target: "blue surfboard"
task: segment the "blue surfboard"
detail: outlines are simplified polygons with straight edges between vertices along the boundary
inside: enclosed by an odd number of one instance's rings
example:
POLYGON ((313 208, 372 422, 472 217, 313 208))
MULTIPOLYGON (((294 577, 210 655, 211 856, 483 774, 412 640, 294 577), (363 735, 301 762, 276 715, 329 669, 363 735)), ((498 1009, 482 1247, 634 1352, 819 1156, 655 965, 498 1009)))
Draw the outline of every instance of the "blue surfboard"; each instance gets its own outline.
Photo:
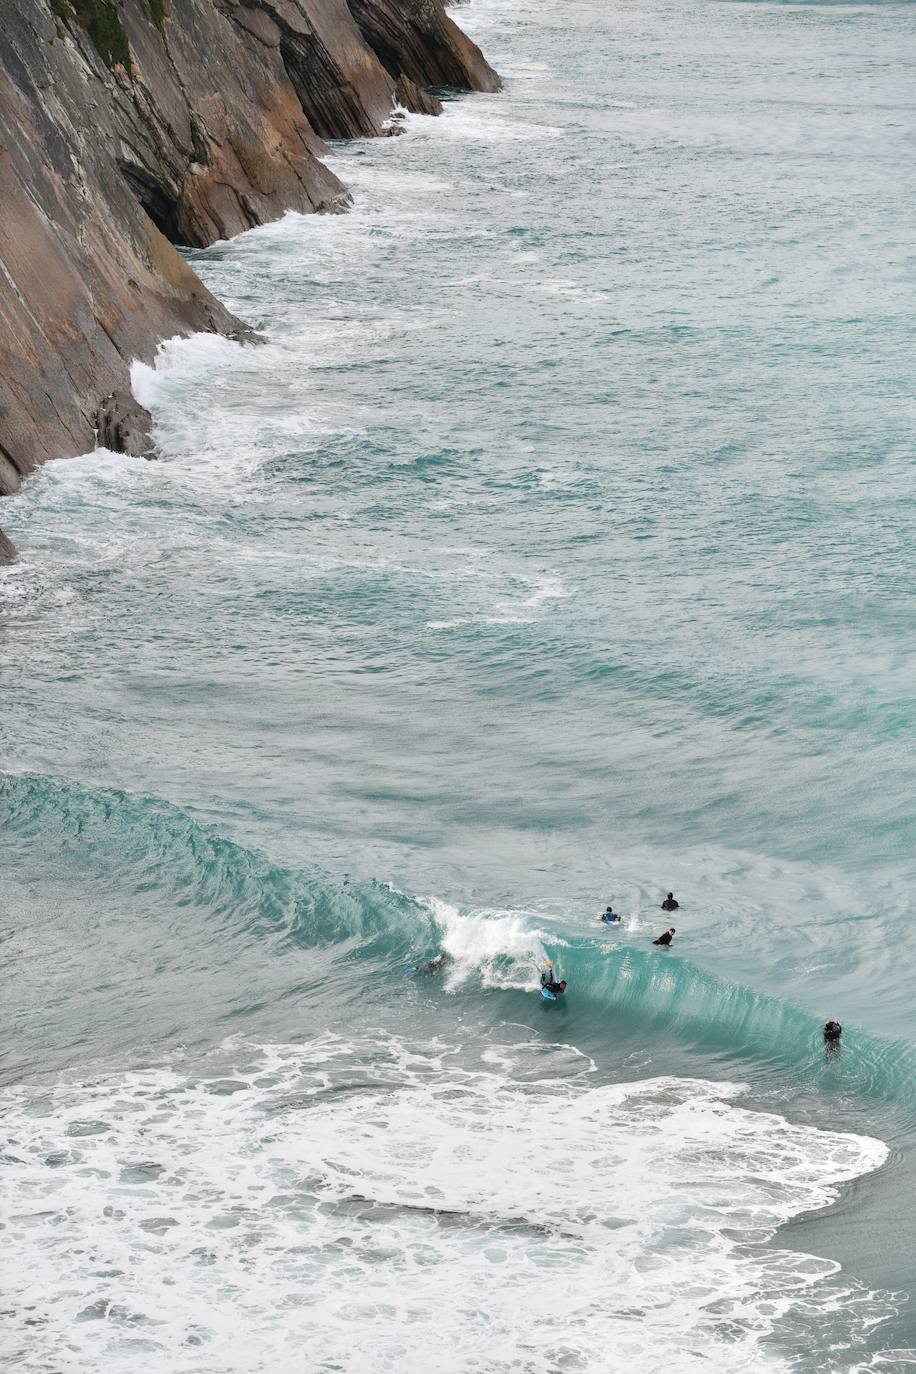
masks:
POLYGON ((541 987, 541 996, 546 1000, 557 1001, 557 995, 546 987, 541 987))

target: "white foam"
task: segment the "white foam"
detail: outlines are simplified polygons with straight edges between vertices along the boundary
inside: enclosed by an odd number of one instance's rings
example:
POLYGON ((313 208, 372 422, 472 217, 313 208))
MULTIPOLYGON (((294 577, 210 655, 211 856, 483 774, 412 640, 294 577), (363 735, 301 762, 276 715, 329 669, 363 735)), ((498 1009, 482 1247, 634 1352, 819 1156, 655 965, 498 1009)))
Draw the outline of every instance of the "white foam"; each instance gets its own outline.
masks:
POLYGON ((445 987, 454 990, 470 979, 485 987, 536 989, 539 983, 539 973, 547 956, 541 932, 531 929, 525 913, 460 912, 453 905, 432 896, 426 900, 442 933, 442 948, 450 957, 445 987))
POLYGON ((167 340, 160 345, 153 366, 136 360, 131 367, 131 385, 133 393, 140 404, 148 408, 154 407, 161 400, 163 378, 170 369, 184 369, 189 366, 200 374, 208 374, 231 365, 237 361, 242 351, 242 345, 217 334, 197 333, 187 337, 177 336, 167 340))
POLYGON ((475 624, 494 626, 524 625, 534 623, 538 618, 537 614, 547 602, 567 598, 572 594, 559 576, 551 574, 531 577, 520 574, 507 574, 514 588, 519 586, 529 594, 519 597, 504 597, 490 602, 469 614, 426 621, 426 628, 430 630, 448 630, 475 624))
POLYGON ((565 130, 556 125, 540 124, 533 120, 526 122, 513 118, 506 113, 506 106, 496 97, 479 95, 449 106, 446 117, 432 120, 419 116, 408 115, 405 126, 410 135, 443 141, 467 141, 485 144, 509 142, 533 142, 556 139, 565 136, 565 130))
POLYGON ((522 606, 533 609, 540 607, 546 601, 558 599, 565 599, 570 596, 570 592, 561 578, 555 575, 549 575, 531 579, 532 590, 529 596, 522 601, 522 606))
POLYGON ((793 1319, 815 1336, 827 1319, 841 1342, 888 1310, 877 1297, 837 1280, 835 1264, 760 1245, 787 1218, 830 1202, 840 1184, 880 1165, 887 1152, 879 1141, 804 1128, 732 1105, 738 1087, 662 1078, 623 1086, 593 1086, 587 1062, 562 1045, 412 1045, 385 1037, 359 1044, 330 1037, 311 1046, 233 1047, 197 1069, 156 1068, 88 1083, 5 1091, 7 1174, 17 1190, 4 1241, 8 1356, 24 1374, 123 1371, 156 1374, 270 1374, 299 1368, 342 1371, 488 1371, 770 1371, 790 1368, 765 1346, 774 1326, 793 1319))
POLYGON ((49 615, 57 633, 67 633, 86 626, 102 612, 78 582, 84 572, 118 574, 125 564, 140 562, 139 551, 151 541, 145 524, 143 502, 155 481, 155 466, 144 459, 127 456, 99 447, 82 457, 43 464, 7 503, 15 518, 24 518, 27 538, 23 540, 18 561, 0 572, 0 596, 4 617, 20 623, 37 622, 49 615))

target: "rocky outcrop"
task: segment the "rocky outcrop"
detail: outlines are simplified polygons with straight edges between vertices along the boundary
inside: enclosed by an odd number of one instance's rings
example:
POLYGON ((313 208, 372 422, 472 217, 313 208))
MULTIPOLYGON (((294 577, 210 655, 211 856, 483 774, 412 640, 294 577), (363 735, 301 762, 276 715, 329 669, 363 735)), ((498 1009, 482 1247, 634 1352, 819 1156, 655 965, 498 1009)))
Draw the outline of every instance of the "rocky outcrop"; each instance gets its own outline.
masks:
POLYGON ((152 416, 130 393, 114 392, 103 400, 98 411, 97 439, 100 445, 115 452, 137 457, 151 458, 156 455, 152 434, 152 416))
POLYGON ((305 212, 345 208, 346 190, 320 160, 325 140, 388 133, 394 104, 431 114, 440 107, 429 87, 493 90, 498 80, 475 47, 445 14, 441 0, 180 0, 21 0, 3 7, 0 68, 0 493, 14 491, 22 475, 47 458, 72 455, 92 447, 96 438, 129 452, 148 451, 148 425, 129 405, 129 363, 150 358, 162 337, 200 330, 234 333, 245 328, 207 291, 174 245, 205 246, 293 210, 305 212))
POLYGON ((2 530, 0 530, 0 565, 11 563, 16 558, 16 551, 14 546, 10 540, 4 535, 2 530))
POLYGON ((499 89, 499 79, 483 58, 478 48, 454 23, 438 0, 349 0, 349 7, 364 39, 386 70, 395 78, 402 99, 408 108, 420 113, 431 112, 424 107, 425 87, 452 88, 464 90, 493 91, 499 89), (411 92, 416 92, 417 105, 413 103, 411 92))

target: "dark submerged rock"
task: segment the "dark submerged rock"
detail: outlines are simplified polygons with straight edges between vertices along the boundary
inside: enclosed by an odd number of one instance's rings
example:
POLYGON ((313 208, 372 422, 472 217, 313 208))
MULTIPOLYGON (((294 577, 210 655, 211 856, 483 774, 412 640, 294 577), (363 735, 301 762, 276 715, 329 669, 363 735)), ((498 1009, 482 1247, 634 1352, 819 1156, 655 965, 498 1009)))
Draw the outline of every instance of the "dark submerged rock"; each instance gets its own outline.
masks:
POLYGON ((14 561, 17 555, 15 547, 6 535, 0 529, 0 565, 5 565, 14 561))

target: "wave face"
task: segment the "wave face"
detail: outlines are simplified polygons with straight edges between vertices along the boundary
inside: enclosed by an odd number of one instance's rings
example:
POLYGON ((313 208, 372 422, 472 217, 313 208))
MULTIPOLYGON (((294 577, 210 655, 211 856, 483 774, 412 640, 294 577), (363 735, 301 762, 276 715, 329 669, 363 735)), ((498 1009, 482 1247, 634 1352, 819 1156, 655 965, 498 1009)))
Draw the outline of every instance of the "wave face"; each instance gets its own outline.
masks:
MULTIPOLYGON (((350 1017, 376 1016, 394 986, 400 999, 411 978, 460 1000, 483 1017, 526 1017, 547 957, 572 985, 562 1025, 618 1044, 670 1038, 752 1066, 761 1081, 795 1075, 796 1087, 829 1079, 834 1066, 823 1054, 818 1019, 792 1003, 721 978, 695 962, 653 950, 639 926, 594 934, 530 912, 463 908, 435 898, 413 898, 386 884, 334 879, 321 869, 276 865, 263 853, 235 843, 174 805, 113 789, 92 790, 41 775, 6 775, 0 787, 0 822, 18 873, 8 898, 7 957, 20 963, 14 992, 20 1050, 33 1043, 36 1057, 46 1048, 49 1011, 75 1034, 75 1047, 83 1053, 88 1023, 98 1026, 104 1038, 136 1031, 137 997, 150 1004, 141 1037, 212 1036, 212 1027, 199 1025, 203 1004, 188 991, 205 976, 215 1025, 223 1025, 227 1010, 237 1018, 261 1012, 268 1003, 303 997, 324 1013, 347 1002, 350 1017), (70 942, 70 952, 35 966, 28 928, 37 884, 48 891, 65 925, 53 938, 70 942), (91 1006, 89 970, 105 969, 100 998, 91 1006), (79 893, 88 886, 91 909, 82 909, 79 893), (247 965, 240 1002, 238 964, 247 965), (167 973, 169 997, 161 998, 162 973, 167 973), (46 992, 36 999, 36 976, 46 992), (442 968, 427 965, 444 954, 442 968)), ((844 1090, 911 1115, 915 1103, 916 1057, 909 1043, 858 1033, 855 1059, 844 1064, 844 1090)))
POLYGON ((443 119, 408 118, 405 137, 335 149, 333 163, 356 197, 350 215, 287 219, 192 257, 207 286, 268 336, 256 350, 210 336, 172 341, 133 378, 154 413, 164 460, 153 465, 104 452, 45 467, 3 510, 22 560, 0 574, 3 752, 0 782, 0 933, 9 1028, 0 1041, 7 1174, 18 1198, 6 1229, 14 1354, 23 1372, 282 1370, 307 1356, 316 1369, 563 1370, 904 1370, 915 1361, 913 1184, 916 831, 912 769, 911 552, 916 536, 907 410, 916 340, 900 301, 912 236, 899 191, 911 154, 909 73, 914 7, 736 4, 695 11, 646 0, 611 9, 596 0, 475 0, 461 15, 507 79, 504 94, 451 101, 443 119), (549 956, 570 981, 566 1001, 549 1007, 537 996, 538 968, 549 956), (656 950, 663 893, 680 896, 675 946, 656 950), (829 1015, 845 1024, 842 1052, 826 1056, 819 1029, 829 1015), (595 918, 609 899, 625 919, 608 931, 595 918))

